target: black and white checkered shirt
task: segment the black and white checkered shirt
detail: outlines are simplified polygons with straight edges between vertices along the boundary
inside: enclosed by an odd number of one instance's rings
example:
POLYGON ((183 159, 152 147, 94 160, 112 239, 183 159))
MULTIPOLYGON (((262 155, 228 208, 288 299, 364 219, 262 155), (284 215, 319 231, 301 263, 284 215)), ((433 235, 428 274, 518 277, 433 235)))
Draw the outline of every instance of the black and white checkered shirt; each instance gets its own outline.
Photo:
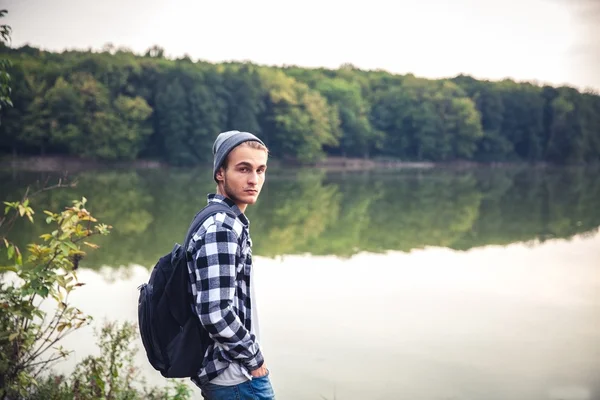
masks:
POLYGON ((207 202, 220 202, 229 205, 237 216, 235 219, 223 212, 208 218, 193 236, 189 247, 193 262, 187 262, 192 294, 195 301, 194 307, 202 324, 207 330, 213 342, 208 346, 199 375, 191 379, 199 386, 203 385, 216 377, 229 366, 233 360, 238 360, 248 372, 258 368, 265 362, 255 337, 251 332, 251 311, 250 280, 252 264, 251 243, 249 232, 249 221, 233 201, 220 195, 210 194, 207 202))

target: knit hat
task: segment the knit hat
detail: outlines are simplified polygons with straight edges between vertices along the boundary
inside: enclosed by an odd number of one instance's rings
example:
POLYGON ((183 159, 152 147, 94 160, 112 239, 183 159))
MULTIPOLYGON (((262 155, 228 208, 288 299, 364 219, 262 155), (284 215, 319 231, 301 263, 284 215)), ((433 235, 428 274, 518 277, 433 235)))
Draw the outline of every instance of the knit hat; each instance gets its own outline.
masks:
POLYGON ((257 137, 251 133, 247 132, 242 132, 235 130, 224 132, 218 135, 213 145, 214 164, 213 165, 213 179, 217 182, 216 173, 226 159, 228 154, 237 146, 242 143, 248 141, 256 141, 264 145, 264 143, 257 137))

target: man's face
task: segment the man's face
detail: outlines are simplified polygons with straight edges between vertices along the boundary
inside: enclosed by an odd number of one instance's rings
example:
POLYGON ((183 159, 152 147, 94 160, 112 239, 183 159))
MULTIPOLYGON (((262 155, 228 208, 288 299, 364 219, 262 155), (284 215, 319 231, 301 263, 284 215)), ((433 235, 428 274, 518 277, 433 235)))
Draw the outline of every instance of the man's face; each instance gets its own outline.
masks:
POLYGON ((241 145, 232 150, 229 154, 227 160, 227 169, 220 168, 216 175, 219 188, 222 194, 234 201, 243 213, 248 204, 254 204, 257 200, 265 180, 265 176, 268 156, 266 151, 249 147, 250 146, 241 145))

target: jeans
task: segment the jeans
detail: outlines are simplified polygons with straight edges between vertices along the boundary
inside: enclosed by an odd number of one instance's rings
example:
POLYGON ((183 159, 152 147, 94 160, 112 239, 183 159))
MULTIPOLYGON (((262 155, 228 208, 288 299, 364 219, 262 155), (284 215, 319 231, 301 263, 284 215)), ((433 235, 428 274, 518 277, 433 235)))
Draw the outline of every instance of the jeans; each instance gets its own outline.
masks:
POLYGON ((203 398, 209 400, 274 400, 275 398, 274 392, 269 379, 269 374, 262 377, 253 379, 234 386, 225 386, 208 383, 201 388, 203 398))

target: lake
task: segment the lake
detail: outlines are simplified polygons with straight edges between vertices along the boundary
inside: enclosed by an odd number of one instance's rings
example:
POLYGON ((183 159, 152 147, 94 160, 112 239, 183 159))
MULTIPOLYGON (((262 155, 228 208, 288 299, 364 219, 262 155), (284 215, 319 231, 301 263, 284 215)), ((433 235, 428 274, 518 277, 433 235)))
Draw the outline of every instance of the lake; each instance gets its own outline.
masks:
MULTIPOLYGON (((354 172, 328 172, 312 169, 273 169, 257 204, 248 208, 252 238, 263 350, 279 400, 427 399, 466 400, 600 399, 600 171, 596 168, 543 168, 505 167, 468 169, 409 169, 354 172)), ((189 222, 214 187, 208 168, 192 170, 101 170, 78 172, 69 177, 78 181, 78 187, 44 192, 34 200, 35 210, 63 208, 72 199, 85 196, 92 214, 115 228, 109 236, 95 240, 102 247, 82 260, 79 279, 87 285, 73 294, 73 302, 100 323, 104 320, 137 320, 137 286, 146 280, 155 261, 184 236, 189 222)), ((4 171, 0 175, 3 200, 16 200, 26 185, 37 181, 55 183, 59 174, 4 171)), ((91 326, 69 336, 63 345, 76 353, 57 368, 65 373, 94 349, 91 326)), ((22 244, 44 232, 44 224, 22 224, 16 226, 12 237, 22 244)), ((137 361, 147 379, 158 384, 165 380, 150 367, 141 351, 137 361)))

